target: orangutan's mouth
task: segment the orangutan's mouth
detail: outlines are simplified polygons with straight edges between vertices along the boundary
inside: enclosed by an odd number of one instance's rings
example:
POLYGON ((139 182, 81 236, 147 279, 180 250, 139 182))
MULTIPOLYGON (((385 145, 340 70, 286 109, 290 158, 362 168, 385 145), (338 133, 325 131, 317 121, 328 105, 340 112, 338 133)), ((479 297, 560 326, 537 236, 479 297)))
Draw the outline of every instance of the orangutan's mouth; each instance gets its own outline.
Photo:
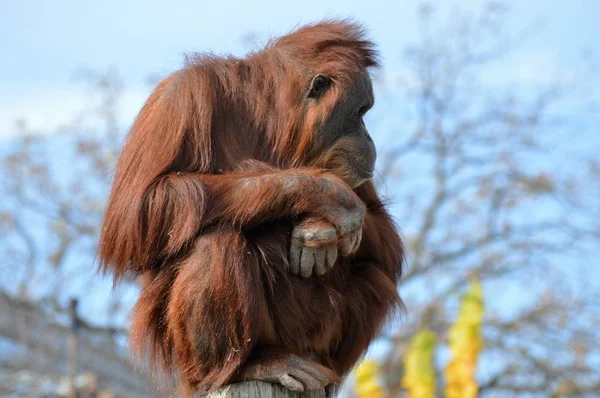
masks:
POLYGON ((368 168, 363 166, 350 157, 349 160, 352 165, 357 171, 360 176, 360 177, 368 179, 372 178, 374 174, 374 172, 373 168, 368 168))

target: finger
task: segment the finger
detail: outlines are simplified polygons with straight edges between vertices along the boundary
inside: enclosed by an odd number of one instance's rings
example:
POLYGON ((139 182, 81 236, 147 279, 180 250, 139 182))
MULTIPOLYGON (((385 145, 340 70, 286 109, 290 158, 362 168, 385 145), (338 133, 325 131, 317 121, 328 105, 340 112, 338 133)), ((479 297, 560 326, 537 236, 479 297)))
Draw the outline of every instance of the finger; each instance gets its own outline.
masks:
POLYGON ((341 248, 342 250, 342 254, 346 256, 356 252, 359 248, 362 237, 362 230, 360 229, 353 232, 342 238, 342 244, 341 248))
POLYGON ((361 227, 360 229, 359 227, 358 233, 357 231, 357 236, 356 245, 354 250, 357 251, 359 248, 362 241, 363 232, 361 227))
POLYGON ((292 244, 290 250, 289 263, 290 261, 290 272, 295 275, 298 275, 300 271, 300 264, 302 252, 302 247, 295 244, 292 244))
POLYGON ((337 242, 337 233, 334 227, 330 227, 318 231, 305 234, 303 238, 303 245, 309 247, 322 247, 328 245, 333 244, 337 242))
POLYGON ((314 362, 305 360, 300 357, 298 363, 298 368, 299 368, 313 377, 318 380, 323 387, 329 384, 329 378, 327 374, 328 369, 314 362))
POLYGON ((308 235, 306 240, 316 241, 321 243, 330 242, 336 240, 337 236, 337 232, 333 226, 330 225, 320 229, 308 235))
POLYGON ((281 385, 292 391, 300 392, 304 392, 304 387, 302 383, 294 378, 287 374, 284 374, 279 377, 279 381, 281 385))
POLYGON ((327 248, 326 257, 326 264, 327 270, 331 269, 334 265, 337 259, 338 253, 337 246, 331 246, 327 248))
POLYGON ((352 253, 356 252, 356 251, 358 247, 358 243, 357 245, 358 239, 358 232, 352 234, 352 247, 351 251, 352 253))
POLYGON ((305 390, 314 390, 322 388, 327 385, 327 381, 321 381, 307 372, 300 368, 290 368, 288 372, 295 378, 293 379, 299 380, 303 385, 305 390))
POLYGON ((353 231, 361 227, 364 217, 364 212, 362 209, 359 211, 352 211, 344 213, 340 218, 338 225, 338 229, 341 235, 344 236, 349 234, 353 231))
POLYGON ((325 274, 327 270, 326 265, 326 261, 327 249, 325 248, 315 249, 315 274, 318 275, 323 275, 325 274))
POLYGON ((315 262, 314 249, 304 248, 302 252, 300 264, 300 275, 305 278, 311 277, 313 268, 315 262))
POLYGON ((346 256, 352 253, 353 243, 352 238, 353 240, 353 236, 352 234, 344 236, 341 240, 341 249, 342 255, 346 256))

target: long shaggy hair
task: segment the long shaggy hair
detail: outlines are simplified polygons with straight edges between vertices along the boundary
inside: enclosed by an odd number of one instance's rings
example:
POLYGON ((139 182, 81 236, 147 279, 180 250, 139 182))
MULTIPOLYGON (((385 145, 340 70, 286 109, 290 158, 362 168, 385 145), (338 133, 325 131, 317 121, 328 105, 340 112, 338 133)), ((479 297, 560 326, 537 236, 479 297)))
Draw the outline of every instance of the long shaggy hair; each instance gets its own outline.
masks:
POLYGON ((189 392, 199 388, 215 389, 234 380, 245 365, 272 351, 313 356, 340 377, 346 375, 376 336, 387 316, 401 304, 397 289, 404 257, 399 235, 370 181, 351 192, 367 205, 362 244, 354 257, 340 257, 331 272, 319 278, 304 279, 290 274, 286 267, 293 224, 315 204, 311 193, 320 189, 313 176, 327 174, 310 168, 312 160, 321 155, 315 126, 327 119, 330 111, 363 69, 377 66, 376 52, 360 26, 344 21, 328 21, 304 27, 269 43, 264 50, 242 59, 204 55, 190 57, 183 68, 161 81, 144 106, 131 129, 119 162, 104 221, 98 250, 102 271, 112 272, 117 280, 125 275, 142 278, 142 292, 132 314, 131 343, 136 352, 149 355, 150 363, 169 373, 176 373, 189 392), (317 71, 336 76, 335 99, 308 110, 304 99, 312 77, 317 71), (302 183, 292 196, 288 193, 291 180, 302 183))

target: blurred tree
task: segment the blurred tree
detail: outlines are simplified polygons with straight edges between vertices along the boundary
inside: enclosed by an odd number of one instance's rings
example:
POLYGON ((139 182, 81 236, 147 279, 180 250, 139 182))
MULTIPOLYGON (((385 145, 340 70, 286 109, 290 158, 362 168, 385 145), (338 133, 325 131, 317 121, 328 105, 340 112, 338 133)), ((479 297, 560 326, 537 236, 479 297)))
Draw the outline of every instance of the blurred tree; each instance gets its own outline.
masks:
MULTIPOLYGON (((84 72, 78 75, 87 85, 87 104, 70 124, 58 127, 54 133, 31 131, 24 120, 17 123, 18 135, 8 142, 0 160, 0 172, 3 182, 0 192, 0 256, 5 259, 1 267, 12 272, 1 272, 0 285, 15 297, 41 302, 57 309, 66 308, 69 298, 93 291, 98 282, 95 274, 94 259, 99 227, 112 171, 122 144, 124 126, 118 124, 118 109, 122 86, 119 76, 113 69, 103 73, 84 72)), ((107 312, 120 312, 119 295, 117 294, 107 312)))
POLYGON ((69 331, 68 305, 70 297, 79 297, 86 305, 78 326, 79 341, 77 355, 82 372, 92 372, 98 383, 122 396, 135 397, 150 397, 156 394, 145 387, 149 385, 144 377, 135 373, 125 345, 126 331, 122 322, 132 303, 135 289, 131 284, 122 286, 111 296, 111 281, 97 278, 94 261, 99 228, 112 170, 121 147, 124 128, 118 121, 119 99, 121 95, 121 81, 113 69, 101 74, 86 72, 82 76, 88 88, 85 106, 72 122, 52 132, 31 131, 24 120, 17 123, 18 135, 8 140, 0 153, 0 174, 3 183, 0 187, 0 268, 0 318, 11 320, 0 325, 0 390, 11 396, 56 396, 64 385, 67 363, 67 338, 69 331))
MULTIPOLYGON (((481 396, 513 396, 590 395, 599 392, 600 320, 597 261, 600 232, 600 160, 587 155, 590 148, 574 145, 573 137, 584 132, 581 125, 583 101, 579 87, 587 82, 570 77, 530 82, 517 79, 498 82, 511 52, 532 32, 511 35, 507 22, 510 13, 503 3, 491 1, 477 15, 457 11, 444 21, 434 7, 425 3, 420 12, 421 40, 408 49, 400 87, 394 85, 389 71, 381 73, 377 106, 367 119, 380 151, 378 169, 382 177, 379 185, 393 203, 391 209, 403 231, 410 259, 401 290, 408 312, 404 323, 392 325, 381 340, 389 349, 381 364, 391 396, 402 396, 401 378, 409 343, 418 330, 427 329, 437 336, 436 358, 447 358, 446 338, 462 292, 474 276, 481 280, 488 299, 482 333, 486 342, 477 376, 481 396)), ((70 296, 79 296, 83 307, 97 306, 81 315, 96 324, 121 323, 136 291, 122 286, 111 297, 111 304, 98 308, 98 297, 107 297, 110 282, 100 283, 94 272, 94 252, 111 173, 127 127, 118 118, 122 84, 115 71, 84 76, 91 84, 90 107, 53 134, 39 134, 20 122, 19 133, 0 153, 0 256, 3 260, 0 287, 14 297, 35 301, 60 316, 70 296)), ((437 388, 443 388, 442 369, 447 363, 435 362, 437 388)))
MULTIPOLYGON (((410 260, 400 289, 407 308, 406 322, 391 327, 384 340, 391 349, 382 364, 394 397, 402 392, 397 374, 404 374, 403 363, 412 336, 423 328, 430 330, 444 343, 460 294, 473 276, 480 279, 489 298, 482 332, 486 343, 477 374, 481 396, 550 396, 555 393, 586 396, 600 392, 599 362, 600 342, 597 326, 600 320, 597 289, 600 272, 597 268, 600 196, 597 156, 584 145, 576 145, 573 137, 593 137, 597 132, 583 129, 588 121, 585 74, 543 78, 537 75, 525 81, 514 71, 522 65, 510 64, 511 52, 534 34, 535 29, 512 35, 508 23, 511 11, 501 2, 491 1, 476 15, 457 10, 444 20, 433 5, 425 3, 420 10, 420 41, 406 49, 406 66, 399 90, 393 89, 389 76, 382 77, 378 111, 396 115, 392 122, 379 112, 370 117, 377 123, 377 140, 386 144, 380 154, 381 189, 390 197, 398 224, 402 227, 410 260)), ((439 345, 440 358, 447 358, 447 345, 439 345)), ((442 386, 442 371, 437 372, 438 386, 442 386)))

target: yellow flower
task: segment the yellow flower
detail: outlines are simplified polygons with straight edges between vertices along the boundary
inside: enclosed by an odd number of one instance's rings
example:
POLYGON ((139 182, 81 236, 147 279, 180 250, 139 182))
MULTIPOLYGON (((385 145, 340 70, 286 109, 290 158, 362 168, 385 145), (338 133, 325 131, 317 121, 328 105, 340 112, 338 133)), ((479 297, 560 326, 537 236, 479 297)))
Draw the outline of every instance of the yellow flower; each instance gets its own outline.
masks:
POLYGON ((383 398, 385 395, 385 391, 380 380, 380 372, 379 365, 374 360, 365 360, 360 363, 355 372, 356 377, 355 384, 355 388, 358 398, 383 398))
POLYGON ((431 398, 435 397, 436 382, 435 377, 435 372, 433 364, 433 358, 436 341, 436 337, 431 331, 423 330, 415 334, 411 341, 410 346, 404 358, 404 376, 402 380, 402 386, 407 389, 409 398, 431 398))
POLYGON ((458 318, 451 328, 449 334, 449 343, 452 359, 444 371, 446 382, 445 394, 446 398, 475 398, 478 393, 478 387, 475 378, 478 356, 483 346, 483 341, 481 333, 481 328, 484 314, 483 289, 480 282, 474 281, 471 285, 470 289, 462 298, 458 318))

